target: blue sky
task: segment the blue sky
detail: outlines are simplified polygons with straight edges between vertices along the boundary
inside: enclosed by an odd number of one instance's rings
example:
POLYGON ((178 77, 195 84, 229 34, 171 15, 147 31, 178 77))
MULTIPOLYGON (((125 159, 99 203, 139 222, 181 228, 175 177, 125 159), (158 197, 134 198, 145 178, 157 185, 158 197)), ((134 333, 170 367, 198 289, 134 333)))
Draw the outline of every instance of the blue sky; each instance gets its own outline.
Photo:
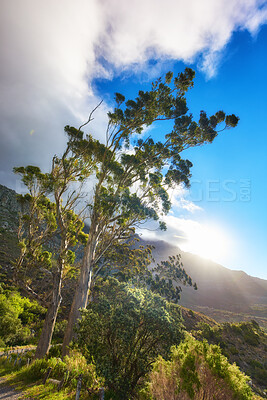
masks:
MULTIPOLYGON (((63 128, 66 124, 80 125, 87 118, 88 112, 103 98, 104 102, 91 127, 93 134, 101 139, 105 128, 107 111, 112 105, 114 92, 121 92, 131 99, 140 88, 148 88, 151 81, 171 69, 176 74, 188 65, 196 70, 195 86, 187 95, 190 110, 196 117, 202 108, 210 114, 222 109, 227 113, 234 113, 240 117, 238 128, 220 133, 213 144, 188 150, 184 155, 193 162, 191 187, 189 191, 179 190, 172 194, 174 203, 172 213, 166 218, 169 228, 166 234, 153 233, 152 237, 161 238, 181 246, 185 250, 195 252, 233 269, 241 269, 252 275, 267 279, 267 232, 266 189, 267 145, 266 95, 267 91, 267 2, 262 0, 201 0, 165 0, 134 0, 130 3, 120 0, 48 0, 44 3, 40 0, 2 0, 0 19, 0 152, 0 182, 19 191, 24 190, 11 172, 14 165, 36 164, 47 170, 52 155, 63 151, 65 140, 63 128)), ((160 135, 155 128, 152 135, 160 135)))
MULTIPOLYGON (((183 210, 175 210, 174 215, 180 217, 221 228, 230 242, 229 251, 211 257, 231 269, 242 269, 253 275, 267 278, 266 271, 267 252, 266 248, 267 238, 267 213, 266 209, 267 189, 266 183, 267 160, 267 122, 266 118, 267 102, 267 81, 265 74, 267 67, 267 25, 263 27, 253 38, 247 31, 236 32, 224 50, 223 55, 215 76, 209 77, 202 71, 198 71, 197 62, 189 65, 197 70, 194 87, 187 95, 190 110, 197 117, 201 109, 206 110, 210 115, 220 109, 228 113, 234 113, 241 118, 237 129, 222 132, 213 144, 188 150, 184 155, 193 162, 191 188, 184 197, 202 209, 192 214, 183 210)), ((97 79, 93 82, 95 90, 102 96, 110 101, 110 95, 118 91, 130 98, 134 97, 140 86, 149 88, 148 77, 132 75, 129 71, 121 73, 113 79, 97 79)), ((172 61, 164 63, 164 70, 168 72, 168 67, 178 74, 187 64, 172 61)), ((161 233, 156 237, 168 238, 168 231, 165 235, 161 233)), ((157 60, 152 60, 150 64, 157 64, 157 60)), ((177 239, 177 244, 184 246, 177 239)), ((206 251, 205 256, 210 257, 206 251)), ((225 245, 223 240, 221 246, 225 245)))

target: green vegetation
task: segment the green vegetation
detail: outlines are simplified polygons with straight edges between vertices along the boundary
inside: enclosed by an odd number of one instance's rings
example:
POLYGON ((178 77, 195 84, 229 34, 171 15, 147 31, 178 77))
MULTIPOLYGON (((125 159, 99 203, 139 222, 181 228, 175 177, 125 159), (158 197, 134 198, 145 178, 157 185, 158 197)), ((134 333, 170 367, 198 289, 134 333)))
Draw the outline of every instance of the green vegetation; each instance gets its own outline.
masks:
POLYGON ((0 358, 0 375, 6 374, 7 384, 15 384, 18 389, 24 391, 25 395, 38 399, 40 398, 47 399, 74 399, 78 379, 81 373, 83 377, 83 385, 80 399, 88 399, 88 392, 92 394, 91 399, 95 398, 94 394, 105 382, 96 374, 95 365, 92 363, 88 364, 83 356, 77 351, 72 351, 69 355, 65 357, 63 361, 58 358, 48 358, 35 360, 27 367, 27 358, 32 355, 28 353, 21 357, 20 365, 14 363, 17 356, 15 353, 10 361, 6 361, 4 357, 0 358), (50 381, 43 385, 43 380, 48 368, 52 368, 49 377, 50 381), (59 393, 57 393, 57 388, 53 382, 61 381, 65 378, 59 393))
POLYGON ((267 334, 267 305, 259 305, 254 304, 247 312, 236 312, 228 310, 216 309, 209 307, 197 306, 196 304, 194 307, 195 310, 208 316, 212 318, 218 322, 222 324, 226 322, 233 323, 237 323, 247 321, 255 320, 264 330, 267 334))
MULTIPOLYGON (((38 399, 74 399, 77 380, 80 373, 84 375, 81 399, 94 399, 99 387, 105 386, 105 399, 137 399, 141 400, 198 399, 215 395, 218 400, 226 398, 237 399, 262 399, 253 393, 251 389, 262 395, 266 379, 266 366, 264 362, 266 351, 263 334, 255 322, 244 324, 207 325, 204 315, 198 320, 202 321, 197 331, 192 331, 201 341, 187 335, 185 341, 181 321, 180 307, 145 289, 135 287, 111 278, 99 283, 94 292, 94 300, 83 314, 78 333, 78 339, 68 357, 61 359, 61 346, 53 346, 46 358, 34 361, 27 368, 27 358, 33 359, 34 351, 30 351, 21 357, 21 361, 15 363, 18 354, 14 353, 8 361, 3 357, 0 362, 0 375, 6 375, 9 383, 13 383, 22 390, 26 390, 27 396, 38 399), (233 361, 233 357, 238 357, 239 363, 246 348, 250 356, 240 367, 252 377, 252 388, 247 385, 247 379, 240 371, 233 361), (60 381, 65 377, 65 382, 61 390, 57 393, 57 385, 49 383, 43 385, 42 380, 48 367, 52 367, 51 378, 60 381), (249 330, 251 336, 258 334, 260 343, 256 346, 246 342, 249 330), (203 337, 207 337, 210 343, 224 343, 222 350, 217 344, 209 345, 203 337), (258 361, 263 351, 263 360, 258 361), (227 359, 224 354, 229 353, 227 359)), ((199 313, 183 310, 183 314, 197 320, 199 313)), ((65 322, 59 322, 59 331, 64 326, 65 322)), ((19 296, 19 304, 24 303, 17 293, 15 297, 19 296)), ((213 322, 206 318, 209 323, 213 322)))
POLYGON ((17 291, 3 288, 4 285, 0 287, 0 347, 28 344, 34 342, 34 337, 41 327, 41 320, 44 316, 46 310, 35 301, 31 301, 27 298, 21 296, 17 291))
POLYGON ((201 340, 206 339, 210 343, 219 345, 224 355, 228 358, 231 363, 237 363, 244 372, 252 378, 253 388, 260 393, 264 390, 266 390, 267 374, 266 354, 267 346, 267 339, 266 335, 256 322, 252 320, 249 322, 243 322, 236 324, 232 324, 226 323, 222 324, 218 324, 213 327, 206 323, 200 323, 197 329, 199 329, 191 332, 197 339, 201 340))
POLYGON ((101 288, 94 301, 89 304, 87 310, 83 314, 78 333, 78 346, 89 360, 94 359, 99 373, 104 377, 109 390, 113 392, 112 398, 121 399, 130 397, 135 391, 137 385, 150 369, 152 363, 159 354, 167 357, 171 345, 179 343, 182 337, 180 308, 176 305, 169 303, 158 295, 154 294, 149 290, 133 288, 131 285, 123 284, 113 278, 102 283, 101 288))
POLYGON ((250 379, 244 375, 236 365, 231 365, 221 353, 220 347, 213 345, 209 345, 206 341, 200 342, 188 336, 186 340, 177 347, 173 347, 171 351, 170 360, 165 360, 160 356, 153 366, 153 370, 150 374, 147 389, 143 391, 144 398, 156 400, 169 400, 192 399, 199 400, 204 398, 221 399, 230 399, 249 400, 253 398, 253 393, 247 382, 250 379))

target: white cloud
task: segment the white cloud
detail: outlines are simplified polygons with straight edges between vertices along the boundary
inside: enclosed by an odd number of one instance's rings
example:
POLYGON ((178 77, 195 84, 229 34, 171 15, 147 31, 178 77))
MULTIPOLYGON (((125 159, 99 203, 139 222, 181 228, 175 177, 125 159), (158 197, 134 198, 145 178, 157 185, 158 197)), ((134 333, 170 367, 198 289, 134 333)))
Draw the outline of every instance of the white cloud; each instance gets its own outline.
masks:
POLYGON ((172 204, 172 210, 175 211, 179 211, 183 210, 188 212, 191 214, 196 212, 197 211, 202 211, 203 209, 192 201, 187 199, 186 197, 188 197, 190 193, 189 190, 184 187, 184 186, 181 185, 176 188, 172 189, 170 189, 168 193, 172 204))
MULTIPOLYGON (((65 124, 78 125, 86 119, 89 110, 100 101, 93 91, 91 84, 93 79, 100 76, 110 78, 126 69, 132 72, 142 71, 151 57, 158 59, 158 65, 145 70, 149 75, 158 74, 162 65, 169 59, 189 62, 201 56, 200 66, 209 76, 215 73, 219 59, 233 32, 239 29, 247 29, 254 35, 261 25, 266 22, 267 7, 263 0, 186 0, 134 0, 130 2, 120 0, 1 0, 0 27, 0 131, 1 139, 0 178, 2 183, 9 184, 11 177, 10 171, 13 166, 28 163, 38 164, 46 168, 53 153, 61 151, 65 140, 63 130, 65 124)), ((90 128, 99 136, 103 135, 105 122, 106 106, 99 111, 96 120, 90 128)))

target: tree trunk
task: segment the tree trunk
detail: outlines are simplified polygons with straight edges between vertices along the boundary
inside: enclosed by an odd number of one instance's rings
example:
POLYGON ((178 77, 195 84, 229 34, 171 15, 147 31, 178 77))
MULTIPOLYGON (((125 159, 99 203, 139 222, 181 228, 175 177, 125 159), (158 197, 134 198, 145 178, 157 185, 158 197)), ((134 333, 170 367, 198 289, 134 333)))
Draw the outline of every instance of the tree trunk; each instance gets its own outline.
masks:
POLYGON ((80 273, 77 285, 69 316, 68 323, 65 333, 62 350, 62 356, 66 355, 68 352, 67 348, 74 336, 74 328, 81 314, 80 309, 86 308, 88 301, 88 296, 91 285, 92 275, 92 269, 94 256, 97 242, 94 238, 90 240, 88 240, 83 259, 80 273))
POLYGON ((36 350, 35 355, 35 359, 39 359, 44 357, 48 352, 50 348, 53 333, 58 312, 62 299, 61 295, 62 279, 62 274, 63 268, 61 268, 61 271, 54 274, 53 281, 53 289, 52 300, 48 308, 46 315, 44 324, 38 344, 36 350))

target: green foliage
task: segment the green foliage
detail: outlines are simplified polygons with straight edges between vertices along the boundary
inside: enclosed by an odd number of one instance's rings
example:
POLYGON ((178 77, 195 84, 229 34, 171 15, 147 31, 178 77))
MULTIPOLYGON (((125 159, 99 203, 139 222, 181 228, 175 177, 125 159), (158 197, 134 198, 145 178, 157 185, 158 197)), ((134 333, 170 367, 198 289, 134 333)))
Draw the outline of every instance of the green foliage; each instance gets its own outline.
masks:
POLYGON ((229 333, 233 332, 232 333, 240 337, 248 344, 253 346, 257 346, 260 342, 260 337, 259 335, 261 331, 260 326, 254 321, 250 322, 243 322, 236 324, 231 324, 227 323, 222 326, 213 328, 206 324, 200 324, 201 332, 202 336, 208 340, 212 341, 214 343, 222 345, 222 340, 221 336, 224 329, 229 333))
POLYGON ((167 355, 171 345, 179 343, 182 337, 181 328, 181 317, 179 307, 168 302, 159 296, 147 290, 135 288, 129 285, 118 282, 113 277, 102 283, 95 295, 94 301, 90 303, 87 310, 83 312, 83 316, 79 326, 78 335, 78 341, 79 347, 88 360, 94 359, 99 373, 105 377, 106 383, 116 398, 128 398, 133 392, 140 379, 150 370, 151 364, 159 354, 167 355))
POLYGON ((59 342, 57 343, 62 343, 62 342, 64 335, 65 330, 67 325, 67 320, 59 320, 61 321, 56 321, 55 327, 54 329, 54 333, 53 337, 54 341, 59 342))
POLYGON ((198 327, 200 330, 192 332, 195 337, 200 340, 207 339, 210 344, 216 344, 220 346, 224 355, 226 356, 231 363, 236 362, 243 371, 252 378, 253 386, 259 393, 266 388, 266 367, 265 363, 266 355, 266 334, 254 320, 249 322, 231 323, 225 323, 212 327, 207 324, 200 323, 198 327), (253 362, 250 355, 254 354, 253 362))
POLYGON ((68 379, 69 385, 76 387, 78 378, 81 373, 83 376, 83 385, 87 388, 96 389, 102 387, 104 384, 104 380, 97 375, 95 366, 93 362, 88 363, 83 355, 76 349, 72 349, 69 355, 64 358, 66 368, 68 375, 68 379))
POLYGON ((148 287, 152 292, 157 293, 164 297, 169 301, 176 303, 178 303, 182 289, 179 284, 193 286, 196 291, 197 287, 196 283, 193 284, 192 279, 186 272, 181 262, 181 258, 180 254, 175 256, 170 256, 168 260, 159 262, 156 267, 149 270, 145 270, 143 277, 144 278, 140 280, 148 285, 148 287))
POLYGON ((118 240, 114 241, 113 245, 106 251, 104 256, 99 261, 96 266, 99 270, 99 274, 101 278, 105 277, 112 276, 121 281, 127 281, 146 274, 148 265, 150 265, 153 260, 152 254, 153 246, 147 245, 148 246, 137 245, 139 241, 138 237, 131 237, 131 239, 121 242, 118 240))
MULTIPOLYGON (((106 144, 101 143, 90 135, 86 135, 79 129, 66 125, 65 130, 69 138, 68 145, 76 159, 88 163, 92 169, 88 172, 96 175, 95 193, 91 206, 92 225, 90 235, 95 235, 93 226, 98 226, 99 238, 100 243, 109 242, 111 232, 117 238, 130 227, 134 228, 139 224, 149 219, 158 221, 160 229, 166 229, 166 224, 159 218, 170 211, 171 204, 168 193, 169 188, 179 184, 189 185, 191 162, 181 158, 180 153, 187 148, 211 142, 217 135, 219 125, 223 130, 237 125, 239 119, 233 115, 226 115, 223 111, 219 111, 209 118, 205 112, 201 111, 199 120, 196 122, 188 111, 185 94, 192 87, 195 73, 192 69, 188 68, 174 77, 172 72, 167 73, 164 80, 160 78, 152 83, 151 90, 145 92, 140 90, 134 100, 125 101, 125 97, 119 93, 115 93, 115 99, 116 105, 113 111, 108 113, 109 121, 106 133, 106 144), (172 126, 161 140, 157 142, 150 136, 136 140, 136 134, 142 133, 145 128, 157 121, 172 121, 172 126), (138 181, 138 191, 135 187, 138 181), (131 152, 127 151, 131 145, 131 152)), ((89 118, 88 123, 93 119, 89 118)))
POLYGON ((24 371, 23 371, 28 382, 35 382, 39 380, 44 378, 45 373, 50 365, 49 366, 49 361, 45 359, 38 359, 40 360, 36 360, 24 371))
MULTIPOLYGON (((49 351, 47 355, 47 358, 61 358, 62 354, 62 346, 60 344, 56 344, 51 346, 49 351)), ((57 322, 56 323, 57 325, 57 322)))
MULTIPOLYGON (((17 377, 27 383, 36 383, 43 379, 48 368, 51 368, 50 378, 59 380, 60 381, 64 378, 64 386, 72 389, 76 389, 78 377, 81 373, 83 376, 83 388, 86 389, 96 390, 104 384, 104 380, 97 375, 94 363, 87 363, 86 360, 78 350, 71 350, 69 356, 65 356, 64 360, 55 357, 39 359, 32 362, 28 367, 23 363, 24 367, 17 373, 17 377)), ((10 369, 14 371, 14 367, 10 369)))
POLYGON ((265 365, 255 360, 249 360, 250 367, 251 372, 251 376, 253 380, 255 379, 259 385, 263 386, 261 387, 266 387, 267 377, 267 364, 265 361, 265 365))
POLYGON ((235 364, 231 365, 221 353, 220 347, 213 345, 209 345, 206 341, 200 342, 188 336, 186 340, 177 347, 172 348, 170 360, 165 360, 161 357, 155 362, 150 377, 147 389, 147 397, 155 400, 184 399, 192 399, 199 400, 205 398, 219 399, 226 398, 248 400, 253 398, 252 392, 247 383, 249 378, 244 375, 235 364))
POLYGON ((32 339, 32 335, 31 330, 35 330, 39 328, 40 324, 40 318, 46 311, 35 302, 32 302, 28 299, 20 296, 17 292, 6 290, 0 294, 0 338, 5 345, 19 345, 29 343, 32 339))

